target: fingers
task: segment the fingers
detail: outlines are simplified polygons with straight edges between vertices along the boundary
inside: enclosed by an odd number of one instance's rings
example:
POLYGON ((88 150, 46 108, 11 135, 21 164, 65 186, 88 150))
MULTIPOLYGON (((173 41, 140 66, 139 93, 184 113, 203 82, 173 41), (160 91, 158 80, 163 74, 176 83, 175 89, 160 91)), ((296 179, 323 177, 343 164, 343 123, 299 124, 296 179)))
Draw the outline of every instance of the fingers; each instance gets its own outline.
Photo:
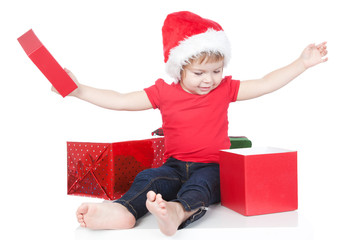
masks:
POLYGON ((321 56, 323 57, 327 55, 328 51, 326 50, 324 50, 320 52, 321 56))
MULTIPOLYGON (((326 47, 327 42, 324 42, 322 43, 318 45, 317 44, 317 48, 320 53, 321 57, 324 57, 326 56, 328 52, 327 49, 327 45, 326 47)), ((323 62, 325 62, 329 59, 327 58, 323 58, 322 61, 323 62)))
POLYGON ((326 49, 326 46, 327 42, 325 41, 321 43, 316 46, 318 49, 321 48, 325 47, 326 49))
POLYGON ((52 85, 51 90, 52 91, 56 93, 56 94, 60 94, 59 93, 52 85))
POLYGON ((321 60, 322 63, 328 61, 328 57, 324 58, 321 60))
POLYGON ((75 79, 75 75, 69 70, 70 69, 64 68, 65 72, 73 79, 75 79))
POLYGON ((315 44, 312 45, 315 47, 315 48, 319 53, 321 57, 320 62, 322 63, 328 61, 328 59, 329 58, 325 57, 328 53, 327 48, 327 44, 326 46, 327 42, 325 41, 315 46, 315 44))
POLYGON ((317 45, 316 44, 316 48, 319 50, 326 50, 327 48, 326 44, 328 43, 326 41, 321 43, 317 45))
POLYGON ((317 45, 316 48, 321 51, 322 50, 326 50, 327 49, 326 42, 324 42, 322 43, 317 45))
POLYGON ((64 70, 70 77, 75 83, 78 87, 79 85, 79 83, 76 77, 69 69, 65 68, 64 69, 64 70))

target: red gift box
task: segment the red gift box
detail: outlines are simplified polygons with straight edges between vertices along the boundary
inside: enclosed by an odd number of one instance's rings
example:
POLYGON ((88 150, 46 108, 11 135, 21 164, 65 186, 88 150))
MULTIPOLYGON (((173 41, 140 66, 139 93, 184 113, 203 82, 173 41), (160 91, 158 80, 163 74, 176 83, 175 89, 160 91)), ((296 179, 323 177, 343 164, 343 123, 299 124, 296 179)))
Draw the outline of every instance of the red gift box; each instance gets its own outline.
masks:
POLYGON ((20 37, 18 39, 19 42, 28 56, 39 69, 46 77, 51 83, 58 92, 64 97, 69 94, 77 88, 77 86, 75 83, 58 63, 55 59, 40 41, 34 33, 33 30, 30 30, 24 34, 20 37))
POLYGON ((241 149, 236 149, 220 151, 220 173, 221 195, 221 204, 243 215, 247 216, 281 212, 296 210, 298 206, 297 177, 297 152, 274 148, 245 148, 241 149))
POLYGON ((148 168, 153 168, 161 166, 165 160, 163 157, 164 149, 164 138, 154 138, 143 140, 118 142, 114 143, 101 143, 79 142, 67 142, 67 147, 68 195, 91 196, 111 200, 120 198, 130 187, 136 175, 141 171, 148 168))

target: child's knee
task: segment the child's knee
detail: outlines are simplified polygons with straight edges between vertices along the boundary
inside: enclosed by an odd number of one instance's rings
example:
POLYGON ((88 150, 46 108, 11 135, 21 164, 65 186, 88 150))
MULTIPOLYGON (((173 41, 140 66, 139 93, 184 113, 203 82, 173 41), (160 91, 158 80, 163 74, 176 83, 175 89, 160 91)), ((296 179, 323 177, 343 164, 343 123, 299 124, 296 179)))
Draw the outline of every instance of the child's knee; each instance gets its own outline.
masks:
POLYGON ((136 180, 138 181, 139 180, 151 181, 154 177, 155 179, 154 169, 146 169, 138 173, 135 179, 136 180))

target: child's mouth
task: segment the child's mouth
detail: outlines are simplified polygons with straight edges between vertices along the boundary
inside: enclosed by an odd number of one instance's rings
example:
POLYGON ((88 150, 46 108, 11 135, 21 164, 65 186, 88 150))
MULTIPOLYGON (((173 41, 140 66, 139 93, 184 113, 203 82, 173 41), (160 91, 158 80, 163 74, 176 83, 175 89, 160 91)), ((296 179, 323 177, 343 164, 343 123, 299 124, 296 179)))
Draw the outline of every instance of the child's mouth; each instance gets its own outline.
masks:
POLYGON ((202 92, 206 92, 210 91, 211 87, 199 87, 202 92))

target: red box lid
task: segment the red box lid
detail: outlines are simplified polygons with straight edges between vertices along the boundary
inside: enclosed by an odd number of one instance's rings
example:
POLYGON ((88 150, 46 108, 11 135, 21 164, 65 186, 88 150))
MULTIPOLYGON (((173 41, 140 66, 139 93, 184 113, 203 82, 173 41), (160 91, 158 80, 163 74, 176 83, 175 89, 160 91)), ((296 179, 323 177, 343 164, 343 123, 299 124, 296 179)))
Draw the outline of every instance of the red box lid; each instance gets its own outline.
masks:
POLYGON ((77 88, 76 84, 69 76, 54 58, 44 46, 40 41, 35 34, 32 29, 31 29, 17 39, 25 52, 34 63, 39 69, 46 77, 51 83, 58 92, 64 97, 69 94, 77 88))

